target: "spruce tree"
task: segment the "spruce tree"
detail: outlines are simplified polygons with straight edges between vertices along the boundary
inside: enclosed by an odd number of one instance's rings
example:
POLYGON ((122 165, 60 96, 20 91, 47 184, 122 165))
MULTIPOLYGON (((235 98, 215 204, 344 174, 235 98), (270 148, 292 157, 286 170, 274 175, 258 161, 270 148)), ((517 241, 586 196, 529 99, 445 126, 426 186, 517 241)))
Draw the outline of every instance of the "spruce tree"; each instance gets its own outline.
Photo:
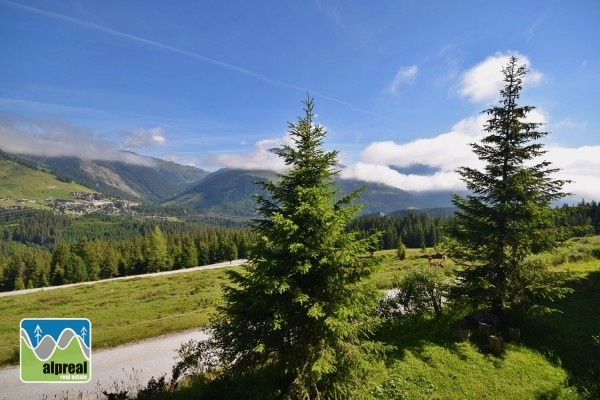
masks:
POLYGON ((162 270, 170 270, 166 238, 157 224, 150 234, 147 242, 146 255, 148 272, 158 272, 162 270))
POLYGON ((483 129, 489 134, 481 140, 481 144, 471 143, 473 151, 486 164, 483 170, 463 166, 457 170, 470 193, 465 198, 454 194, 453 203, 458 209, 455 215, 455 223, 449 231, 451 257, 463 268, 459 275, 460 284, 454 294, 478 308, 485 308, 499 314, 508 308, 526 307, 532 310, 540 306, 539 299, 560 295, 563 291, 539 265, 535 268, 524 261, 533 251, 551 248, 559 239, 553 230, 551 203, 566 195, 560 190, 567 181, 552 179, 552 175, 558 171, 547 161, 538 159, 546 153, 540 140, 548 133, 538 130, 543 124, 528 121, 527 116, 535 107, 518 105, 523 79, 527 72, 526 67, 517 65, 519 59, 512 57, 503 69, 504 83, 499 104, 483 111, 490 117, 483 129))
POLYGON ((219 349, 220 361, 227 366, 225 370, 234 376, 267 368, 277 372, 270 382, 282 382, 280 391, 291 398, 351 398, 353 390, 362 384, 365 372, 369 370, 376 345, 365 340, 373 326, 370 317, 379 297, 370 279, 380 261, 368 255, 371 237, 360 240, 346 229, 362 205, 354 203, 361 191, 341 196, 335 185, 337 151, 324 151, 322 147, 326 131, 313 122, 313 102, 310 98, 305 101, 305 116, 288 125, 294 146, 284 146, 279 155, 288 167, 287 172, 280 174, 272 181, 255 183, 264 189, 264 195, 256 195, 258 213, 261 217, 250 224, 258 239, 250 249, 249 260, 241 272, 227 271, 232 283, 224 289, 224 304, 218 308, 218 316, 212 321, 213 347, 219 349))

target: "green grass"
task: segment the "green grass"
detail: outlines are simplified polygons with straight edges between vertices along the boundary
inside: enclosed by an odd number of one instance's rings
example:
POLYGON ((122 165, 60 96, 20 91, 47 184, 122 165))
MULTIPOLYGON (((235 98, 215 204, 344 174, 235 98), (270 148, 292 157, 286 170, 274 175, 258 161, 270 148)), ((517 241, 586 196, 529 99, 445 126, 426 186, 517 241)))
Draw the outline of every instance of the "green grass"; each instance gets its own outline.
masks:
POLYGON ((578 277, 570 284, 575 291, 556 303, 556 307, 562 312, 543 317, 529 319, 523 318, 516 320, 527 334, 523 336, 523 344, 544 354, 547 358, 567 371, 571 374, 571 380, 574 385, 593 389, 596 397, 600 399, 600 313, 597 309, 600 305, 600 260, 581 262, 577 267, 572 263, 568 266, 579 273, 578 277))
MULTIPOLYGON (((401 319, 385 324, 376 338, 395 348, 386 357, 384 368, 375 371, 370 381, 364 383, 374 399, 593 399, 600 394, 600 313, 596 310, 600 302, 600 260, 589 256, 600 243, 600 238, 572 240, 568 248, 572 253, 568 263, 550 263, 556 271, 570 271, 574 292, 554 304, 562 312, 543 317, 529 318, 511 315, 511 324, 521 328, 521 341, 507 343, 505 351, 499 355, 492 353, 488 342, 475 336, 463 343, 457 336, 457 327, 461 324, 464 312, 450 310, 440 319, 426 318, 417 320, 401 319)), ((225 282, 224 270, 208 270, 158 277, 129 279, 3 298, 0 304, 0 365, 18 361, 18 325, 22 317, 87 317, 93 322, 93 349, 116 345, 172 332, 196 328, 205 324, 221 297, 221 284, 225 282)), ((409 250, 406 260, 398 261, 394 251, 379 252, 384 260, 383 268, 374 279, 379 288, 388 288, 395 277, 411 266, 428 263, 422 255, 434 252, 429 249, 424 254, 417 250, 409 250)), ((172 398, 197 397, 203 386, 192 385, 172 398)), ((551 261, 566 254, 567 250, 561 248, 552 253, 537 256, 551 261)), ((501 328, 506 339, 508 324, 504 322, 501 328)), ((453 264, 447 260, 444 268, 449 271, 453 264)), ((261 385, 268 385, 268 380, 263 375, 261 385)))
POLYGON ((0 366, 18 362, 19 326, 21 318, 88 318, 92 324, 92 349, 109 347, 170 333, 197 328, 207 323, 210 314, 221 299, 221 284, 225 282, 225 274, 223 269, 191 272, 158 277, 136 278, 36 292, 24 295, 11 296, 2 298, 0 302, 0 366))
POLYGON ((402 320, 391 323, 380 332, 378 339, 397 348, 387 357, 387 373, 385 378, 374 386, 372 393, 379 399, 551 399, 581 399, 570 379, 572 372, 546 351, 526 344, 529 339, 537 337, 537 333, 521 326, 523 334, 527 339, 522 341, 507 341, 504 352, 500 354, 493 353, 486 339, 481 338, 474 334, 469 341, 463 341, 458 338, 456 327, 461 323, 461 313, 447 315, 440 319, 402 320))
MULTIPOLYGON (((438 320, 430 317, 415 320, 406 318, 386 323, 375 337, 395 349, 386 355, 384 370, 374 368, 371 378, 365 385, 369 394, 368 398, 385 400, 390 399, 541 399, 597 399, 600 394, 600 313, 596 310, 600 302, 600 260, 593 258, 590 246, 599 249, 600 238, 571 241, 566 249, 561 248, 552 253, 535 256, 551 259, 573 252, 566 264, 551 264, 556 271, 567 271, 571 273, 573 292, 553 305, 562 312, 537 318, 507 315, 500 325, 500 335, 506 339, 504 352, 497 354, 492 352, 489 342, 474 333, 469 341, 459 340, 458 329, 464 322, 466 311, 446 309, 446 314, 438 320), (521 328, 521 340, 509 341, 508 326, 521 328)), ((247 377, 240 383, 218 383, 214 388, 200 380, 191 380, 186 387, 174 394, 172 399, 209 398, 224 385, 229 394, 248 388, 267 388, 271 386, 264 376, 264 371, 258 371, 255 377, 247 377)), ((402 275, 409 266, 428 264, 420 250, 410 251, 405 261, 398 260, 393 251, 381 252, 384 262, 383 270, 374 278, 378 288, 388 288, 396 275, 402 275)), ((448 260, 444 268, 449 271, 453 264, 448 260)), ((254 397, 261 398, 260 392, 254 397)))
POLYGON ((454 399, 458 400, 469 399, 530 399, 541 398, 545 395, 557 396, 549 398, 578 398, 572 389, 565 387, 567 373, 559 367, 552 365, 540 354, 523 347, 509 346, 504 355, 500 357, 483 353, 473 344, 460 342, 445 346, 429 343, 405 350, 403 355, 394 359, 388 367, 388 377, 380 384, 375 386, 371 391, 375 399, 454 399))
MULTIPOLYGON (((0 197, 0 205, 8 206, 15 204, 16 200, 23 199, 42 201, 47 198, 56 198, 71 199, 69 193, 74 191, 91 192, 93 191, 78 184, 61 182, 53 175, 29 168, 7 160, 0 160, 0 193, 2 193, 2 197, 0 197)), ((35 207, 35 203, 29 203, 22 206, 35 207)), ((37 204, 38 209, 43 205, 37 204)))
MULTIPOLYGON (((390 289, 395 277, 401 277, 410 266, 424 266, 428 265, 428 256, 438 253, 433 249, 427 249, 423 251, 419 249, 407 249, 405 260, 399 260, 395 250, 386 250, 377 252, 376 255, 381 256, 383 261, 381 269, 374 278, 377 289, 390 289)), ((453 261, 448 259, 443 262, 445 272, 450 274, 454 265, 453 261)), ((440 261, 438 258, 436 261, 440 261)))

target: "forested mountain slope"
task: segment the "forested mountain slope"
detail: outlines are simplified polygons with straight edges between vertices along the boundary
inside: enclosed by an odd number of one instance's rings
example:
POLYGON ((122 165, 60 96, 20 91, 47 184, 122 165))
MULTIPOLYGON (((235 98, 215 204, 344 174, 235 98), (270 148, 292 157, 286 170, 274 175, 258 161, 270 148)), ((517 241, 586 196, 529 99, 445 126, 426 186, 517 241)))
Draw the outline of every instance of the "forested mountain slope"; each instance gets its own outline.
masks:
POLYGON ((19 163, 48 170, 63 182, 74 182, 92 189, 103 194, 124 199, 153 203, 159 203, 184 191, 198 182, 210 173, 192 166, 185 166, 155 158, 141 157, 144 163, 136 164, 119 161, 93 160, 87 160, 75 157, 50 157, 18 155, 19 163))
MULTIPOLYGON (((182 206, 198 210, 210 210, 228 214, 250 216, 254 215, 255 204, 252 194, 260 192, 260 187, 253 182, 275 179, 275 173, 268 171, 229 169, 225 168, 210 174, 196 185, 180 195, 168 200, 165 204, 182 206)), ((411 207, 420 208, 424 205, 424 201, 409 193, 400 189, 384 185, 355 180, 347 180, 337 179, 337 184, 342 194, 350 193, 361 187, 365 187, 358 201, 364 204, 361 214, 367 214, 379 212, 387 213, 397 210, 411 207)), ((448 195, 448 205, 450 199, 448 195)))
MULTIPOLYGON (((145 162, 138 164, 126 163, 121 161, 87 160, 75 157, 48 157, 0 153, 3 159, 10 159, 22 166, 53 174, 59 181, 67 183, 73 182, 108 196, 145 203, 172 205, 176 205, 203 212, 208 212, 247 217, 253 216, 255 204, 251 194, 260 192, 260 187, 253 182, 264 180, 275 179, 276 175, 273 171, 232 169, 226 168, 211 172, 158 159, 134 155, 145 162)), ((383 184, 354 180, 337 179, 337 184, 342 194, 352 192, 361 187, 365 188, 358 201, 364 205, 360 214, 385 213, 412 208, 444 207, 450 205, 451 193, 410 193, 404 190, 383 184)), ((43 185, 27 184, 28 189, 35 189, 43 185)), ((0 194, 5 190, 0 183, 0 194)))
POLYGON ((7 159, 0 159, 0 205, 9 206, 14 204, 19 201, 29 200, 42 201, 47 198, 68 198, 70 192, 91 192, 90 189, 75 183, 69 183, 60 181, 53 175, 45 171, 28 167, 7 159))

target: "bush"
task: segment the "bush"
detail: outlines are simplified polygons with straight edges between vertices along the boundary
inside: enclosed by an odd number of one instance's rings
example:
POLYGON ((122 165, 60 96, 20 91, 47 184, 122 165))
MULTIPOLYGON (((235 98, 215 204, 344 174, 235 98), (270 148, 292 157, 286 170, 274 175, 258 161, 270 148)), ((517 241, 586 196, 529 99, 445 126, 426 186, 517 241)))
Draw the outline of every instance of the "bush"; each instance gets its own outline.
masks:
POLYGON ((406 256, 406 247, 400 238, 398 242, 397 255, 399 260, 405 260, 406 256))
POLYGON ((218 361, 219 357, 215 348, 209 341, 197 341, 193 339, 185 343, 183 343, 177 351, 177 356, 178 360, 173 367, 172 372, 172 382, 174 383, 183 378, 216 370, 221 366, 218 361))
POLYGON ((148 381, 147 387, 140 390, 137 395, 137 400, 159 400, 164 398, 167 393, 169 393, 169 387, 167 384, 165 375, 163 375, 157 379, 153 377, 148 381))
POLYGON ((378 314, 385 318, 394 318, 401 315, 406 315, 416 317, 421 316, 433 310, 436 316, 442 316, 442 304, 449 285, 448 281, 442 269, 438 267, 428 266, 411 267, 403 278, 395 278, 392 285, 393 289, 380 304, 378 308, 378 314))

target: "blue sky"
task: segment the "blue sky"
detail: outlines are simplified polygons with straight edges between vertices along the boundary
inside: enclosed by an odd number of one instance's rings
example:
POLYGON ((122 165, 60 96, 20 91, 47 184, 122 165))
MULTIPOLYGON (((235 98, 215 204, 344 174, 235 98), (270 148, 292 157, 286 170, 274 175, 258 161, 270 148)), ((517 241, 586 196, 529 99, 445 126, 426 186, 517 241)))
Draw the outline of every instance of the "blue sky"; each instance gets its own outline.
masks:
POLYGON ((327 127, 326 148, 339 150, 344 176, 383 182, 411 191, 462 188, 454 170, 460 165, 477 163, 467 144, 481 138, 482 110, 497 102, 501 69, 510 55, 517 55, 530 69, 521 101, 538 108, 531 119, 546 123, 548 158, 576 183, 567 188, 580 197, 600 199, 600 115, 600 54, 598 50, 600 5, 597 1, 417 1, 395 0, 377 2, 324 0, 290 1, 70 1, 0 0, 0 134, 0 148, 10 151, 46 154, 77 154, 91 158, 122 159, 121 149, 212 170, 222 167, 281 168, 280 160, 265 150, 286 141, 287 122, 302 114, 302 100, 309 94, 315 98, 317 122, 327 127), (424 176, 404 175, 389 165, 408 166, 417 163, 431 166, 435 172, 424 176))

